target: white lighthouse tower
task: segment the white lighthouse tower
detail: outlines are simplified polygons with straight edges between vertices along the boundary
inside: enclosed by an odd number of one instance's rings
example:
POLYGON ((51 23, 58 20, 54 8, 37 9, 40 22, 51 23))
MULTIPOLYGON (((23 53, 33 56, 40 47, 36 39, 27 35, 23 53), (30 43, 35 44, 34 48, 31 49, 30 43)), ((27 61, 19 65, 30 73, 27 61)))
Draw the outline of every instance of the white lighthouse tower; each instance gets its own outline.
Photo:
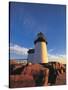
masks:
POLYGON ((41 32, 37 34, 37 37, 34 42, 35 46, 34 57, 34 62, 37 63, 48 63, 48 59, 47 50, 47 42, 42 32, 41 32))

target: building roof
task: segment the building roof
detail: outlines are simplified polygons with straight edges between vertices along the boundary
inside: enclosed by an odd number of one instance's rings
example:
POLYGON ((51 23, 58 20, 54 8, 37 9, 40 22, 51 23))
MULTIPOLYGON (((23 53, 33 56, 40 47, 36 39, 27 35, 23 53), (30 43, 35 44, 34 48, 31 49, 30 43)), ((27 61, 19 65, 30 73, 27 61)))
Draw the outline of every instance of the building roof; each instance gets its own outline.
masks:
POLYGON ((46 42, 47 45, 47 42, 43 33, 41 32, 40 31, 37 35, 37 37, 34 42, 35 45, 37 42, 42 42, 40 41, 45 42, 46 42))
POLYGON ((33 49, 29 49, 28 51, 29 55, 30 53, 34 53, 35 50, 33 49))

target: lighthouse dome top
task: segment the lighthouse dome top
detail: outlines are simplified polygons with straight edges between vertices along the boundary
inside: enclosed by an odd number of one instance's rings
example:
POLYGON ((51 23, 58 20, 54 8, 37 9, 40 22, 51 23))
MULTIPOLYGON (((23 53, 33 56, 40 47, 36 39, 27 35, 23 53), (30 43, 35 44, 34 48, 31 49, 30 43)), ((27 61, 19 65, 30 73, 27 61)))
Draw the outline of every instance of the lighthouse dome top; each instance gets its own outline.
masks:
POLYGON ((40 31, 37 35, 36 40, 35 38, 34 44, 36 44, 38 42, 46 42, 47 45, 47 42, 43 33, 41 32, 40 31))

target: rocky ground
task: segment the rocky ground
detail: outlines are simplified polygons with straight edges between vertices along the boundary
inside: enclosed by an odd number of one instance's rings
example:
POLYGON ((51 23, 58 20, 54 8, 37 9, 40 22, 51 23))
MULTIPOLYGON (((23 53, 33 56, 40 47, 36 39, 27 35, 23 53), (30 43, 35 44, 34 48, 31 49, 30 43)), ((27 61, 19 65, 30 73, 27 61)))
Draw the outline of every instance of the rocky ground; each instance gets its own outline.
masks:
MULTIPOLYGON (((31 87, 40 86, 44 86, 51 85, 49 83, 46 85, 44 84, 48 77, 48 75, 46 78, 47 71, 48 69, 47 68, 42 66, 43 65, 37 64, 24 66, 22 65, 15 65, 15 67, 12 63, 12 67, 9 68, 11 68, 9 77, 10 79, 10 86, 9 84, 10 88, 25 87, 31 87)), ((56 76, 56 83, 55 81, 54 85, 65 85, 66 83, 66 72, 62 72, 64 73, 60 73, 60 74, 56 76)))

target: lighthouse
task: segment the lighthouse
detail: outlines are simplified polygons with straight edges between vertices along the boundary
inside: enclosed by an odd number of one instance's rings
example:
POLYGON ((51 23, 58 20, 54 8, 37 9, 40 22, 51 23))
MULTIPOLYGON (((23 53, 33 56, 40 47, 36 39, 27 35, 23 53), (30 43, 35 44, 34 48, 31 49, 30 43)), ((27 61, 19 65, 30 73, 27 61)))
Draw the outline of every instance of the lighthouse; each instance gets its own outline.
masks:
POLYGON ((47 42, 45 37, 43 33, 41 32, 40 31, 37 35, 37 36, 34 42, 35 48, 34 55, 34 59, 36 63, 48 63, 48 59, 47 50, 47 42))

